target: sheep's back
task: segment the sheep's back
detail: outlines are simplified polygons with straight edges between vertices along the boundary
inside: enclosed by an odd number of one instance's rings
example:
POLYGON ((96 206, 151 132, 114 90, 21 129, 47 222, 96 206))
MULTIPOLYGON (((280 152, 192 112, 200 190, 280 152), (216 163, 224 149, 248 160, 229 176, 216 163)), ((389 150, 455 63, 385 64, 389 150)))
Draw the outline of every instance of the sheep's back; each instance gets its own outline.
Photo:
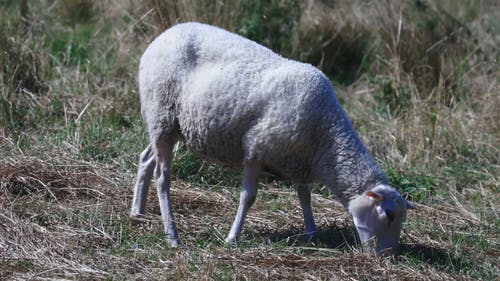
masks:
POLYGON ((327 105, 335 97, 330 84, 321 72, 312 66, 282 58, 264 47, 244 38, 222 30, 201 24, 182 24, 168 30, 152 43, 141 59, 140 83, 143 112, 152 139, 178 130, 190 150, 203 157, 222 164, 236 166, 251 162, 262 164, 268 169, 284 177, 307 181, 321 135, 321 124, 327 105))

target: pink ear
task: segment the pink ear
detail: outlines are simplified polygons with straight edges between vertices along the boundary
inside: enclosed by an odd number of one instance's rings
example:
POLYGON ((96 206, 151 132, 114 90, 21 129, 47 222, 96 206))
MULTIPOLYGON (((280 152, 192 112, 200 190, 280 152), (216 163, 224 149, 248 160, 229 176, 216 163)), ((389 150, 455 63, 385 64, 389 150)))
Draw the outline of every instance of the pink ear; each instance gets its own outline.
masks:
POLYGON ((381 201, 383 200, 383 196, 380 195, 372 191, 368 191, 366 194, 367 196, 372 198, 377 201, 381 201))

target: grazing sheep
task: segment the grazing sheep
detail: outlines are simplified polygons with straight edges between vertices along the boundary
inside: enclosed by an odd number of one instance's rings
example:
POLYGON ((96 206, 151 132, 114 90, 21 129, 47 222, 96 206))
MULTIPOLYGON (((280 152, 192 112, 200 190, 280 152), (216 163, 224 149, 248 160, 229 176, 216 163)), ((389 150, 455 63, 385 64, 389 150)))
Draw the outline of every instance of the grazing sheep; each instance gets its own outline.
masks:
POLYGON ((363 145, 336 97, 333 87, 325 75, 313 66, 283 58, 257 43, 218 28, 198 23, 184 23, 170 28, 152 42, 140 60, 139 83, 142 112, 150 138, 150 145, 141 153, 131 212, 132 219, 144 214, 147 191, 154 171, 156 171, 158 196, 165 233, 171 246, 178 246, 179 240, 170 201, 170 183, 172 152, 174 145, 181 139, 194 154, 221 164, 243 168, 244 176, 238 211, 226 241, 234 246, 243 226, 246 213, 255 200, 259 175, 263 172, 270 172, 295 181, 304 217, 305 228, 309 239, 315 239, 316 230, 311 207, 311 195, 307 183, 318 182, 329 187, 352 215, 363 244, 375 237, 377 253, 397 245, 402 224, 411 205, 393 188, 388 185, 388 180, 363 145))

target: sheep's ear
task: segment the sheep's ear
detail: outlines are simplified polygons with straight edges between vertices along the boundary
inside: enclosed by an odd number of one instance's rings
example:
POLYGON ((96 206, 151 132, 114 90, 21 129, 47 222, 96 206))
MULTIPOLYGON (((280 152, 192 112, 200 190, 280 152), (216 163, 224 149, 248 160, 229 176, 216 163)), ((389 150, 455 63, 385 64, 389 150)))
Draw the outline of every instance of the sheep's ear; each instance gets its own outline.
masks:
POLYGON ((384 200, 383 196, 377 193, 372 191, 369 191, 365 194, 369 197, 371 198, 376 202, 380 202, 384 200))
POLYGON ((398 204, 403 205, 407 208, 405 209, 415 209, 415 206, 414 206, 404 198, 400 195, 398 199, 397 200, 398 204))
POLYGON ((407 209, 415 209, 415 206, 414 206, 409 202, 407 200, 403 199, 403 201, 407 209))

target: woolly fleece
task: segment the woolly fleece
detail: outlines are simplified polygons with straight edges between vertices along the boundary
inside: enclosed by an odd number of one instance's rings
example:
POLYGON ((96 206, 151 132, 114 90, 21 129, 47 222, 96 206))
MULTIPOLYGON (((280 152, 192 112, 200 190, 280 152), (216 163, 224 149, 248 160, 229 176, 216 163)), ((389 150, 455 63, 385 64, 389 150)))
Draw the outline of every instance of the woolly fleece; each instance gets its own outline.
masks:
POLYGON ((170 28, 151 43, 141 58, 139 78, 142 112, 154 148, 182 139, 191 151, 206 159, 230 166, 240 166, 248 164, 260 165, 270 172, 299 183, 319 182, 330 187, 346 208, 349 200, 378 184, 387 184, 388 180, 362 144, 352 125, 337 99, 332 85, 324 74, 313 66, 284 58, 256 43, 237 35, 212 26, 196 23, 183 23, 170 28))

